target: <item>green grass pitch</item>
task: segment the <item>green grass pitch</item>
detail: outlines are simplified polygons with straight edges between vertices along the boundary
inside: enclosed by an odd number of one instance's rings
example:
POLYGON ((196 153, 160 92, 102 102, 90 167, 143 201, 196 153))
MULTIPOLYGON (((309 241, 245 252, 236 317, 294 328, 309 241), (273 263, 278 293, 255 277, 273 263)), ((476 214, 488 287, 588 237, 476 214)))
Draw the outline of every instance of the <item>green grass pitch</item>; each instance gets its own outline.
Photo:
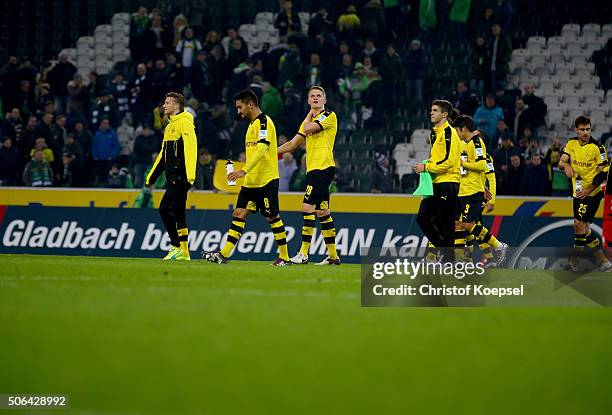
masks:
POLYGON ((37 394, 67 393, 71 399, 69 410, 26 410, 0 413, 111 415, 154 414, 511 414, 612 414, 610 387, 612 336, 612 310, 603 308, 514 308, 360 308, 360 268, 354 264, 335 267, 297 266, 277 269, 261 262, 233 262, 223 267, 198 261, 187 263, 164 263, 160 260, 0 255, 0 393, 37 394))

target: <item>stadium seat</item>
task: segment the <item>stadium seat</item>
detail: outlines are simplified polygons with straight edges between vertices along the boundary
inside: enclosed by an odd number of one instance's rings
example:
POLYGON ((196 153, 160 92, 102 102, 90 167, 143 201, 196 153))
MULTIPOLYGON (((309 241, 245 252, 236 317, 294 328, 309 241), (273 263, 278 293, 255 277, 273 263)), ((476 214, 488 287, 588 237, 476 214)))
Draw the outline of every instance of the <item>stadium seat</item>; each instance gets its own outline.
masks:
POLYGON ((601 79, 597 76, 591 75, 587 75, 578 77, 580 81, 581 87, 582 88, 584 88, 586 84, 587 85, 592 85, 594 90, 595 89, 599 86, 600 80, 601 79))
POLYGON ((579 107, 581 99, 580 95, 577 91, 573 91, 571 94, 570 91, 565 91, 564 101, 566 108, 574 108, 579 107))
POLYGON ((562 62, 554 65, 554 68, 555 74, 559 76, 560 80, 564 77, 566 77, 572 75, 573 71, 573 64, 571 63, 566 62, 562 62))
POLYGON ((586 105, 590 108, 599 108, 599 106, 603 104, 605 108, 607 108, 605 103, 603 102, 604 96, 604 94, 602 90, 597 89, 594 91, 589 93, 589 95, 585 95, 584 100, 586 105))
POLYGON ((602 27, 601 34, 604 39, 608 39, 608 38, 612 37, 612 23, 607 23, 609 24, 606 24, 602 27))
POLYGON ((564 37, 558 36, 552 36, 548 38, 547 42, 547 46, 550 51, 552 45, 557 45, 562 49, 564 48, 566 43, 566 39, 564 37))
POLYGON ((536 50, 540 50, 545 48, 546 46, 546 38, 541 36, 532 36, 528 38, 527 43, 527 49, 531 50, 535 49, 536 50))
POLYGON ((606 107, 602 104, 600 107, 596 109, 592 108, 589 109, 589 115, 593 123, 595 124, 599 122, 605 122, 607 119, 606 115, 607 111, 606 107))
POLYGON ((401 163, 396 159, 397 160, 396 169, 396 174, 400 177, 402 177, 407 174, 413 174, 413 165, 408 163, 401 163))
POLYGON ((594 23, 591 23, 587 24, 583 24, 581 33, 583 36, 589 33, 592 33, 596 35, 600 35, 601 31, 601 26, 598 24, 594 23))
POLYGON ((565 37, 568 35, 573 34, 571 35, 578 36, 580 33, 580 26, 577 24, 564 24, 562 27, 561 31, 561 35, 565 37))
POLYGON ((553 109, 562 109, 562 106, 561 106, 559 97, 552 95, 542 95, 542 97, 544 101, 547 106, 548 110, 553 109))
POLYGON ((271 12, 260 12, 256 14, 255 19, 255 23, 258 27, 260 24, 265 25, 273 25, 274 23, 274 14, 271 12))
POLYGON ((550 127, 557 124, 563 123, 564 121, 565 116, 564 115, 564 111, 560 109, 549 109, 547 113, 547 125, 550 127))
POLYGON ((298 12, 298 15, 300 19, 302 26, 307 25, 309 25, 308 24, 310 20, 310 13, 306 12, 298 12))
POLYGON ((591 75, 595 73, 595 65, 593 62, 589 62, 581 63, 580 64, 573 62, 574 67, 574 71, 576 75, 591 75))

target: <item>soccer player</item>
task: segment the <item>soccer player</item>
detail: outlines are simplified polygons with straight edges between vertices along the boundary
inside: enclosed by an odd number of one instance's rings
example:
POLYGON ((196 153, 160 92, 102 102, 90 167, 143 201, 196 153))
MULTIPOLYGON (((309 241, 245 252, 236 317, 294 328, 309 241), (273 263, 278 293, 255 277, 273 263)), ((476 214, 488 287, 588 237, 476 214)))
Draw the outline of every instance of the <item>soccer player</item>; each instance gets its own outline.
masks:
POLYGON ((453 125, 462 141, 461 156, 460 162, 461 166, 460 172, 461 176, 457 215, 455 225, 455 250, 456 259, 461 258, 464 254, 466 239, 470 233, 481 244, 487 244, 493 247, 497 261, 500 264, 505 258, 507 245, 499 241, 479 222, 483 205, 485 201, 485 176, 488 169, 486 148, 484 142, 476 129, 472 118, 466 115, 459 115, 453 125))
MULTIPOLYGON (((606 180, 609 167, 609 163, 605 147, 600 143, 591 137, 591 120, 585 116, 578 116, 575 121, 576 137, 569 139, 562 153, 559 163, 559 168, 565 171, 566 176, 572 179, 573 187, 574 233, 574 246, 578 251, 583 250, 585 246, 594 250, 594 254, 601 271, 612 271, 612 265, 601 248, 601 240, 590 230, 590 225, 593 221, 603 195, 601 184, 606 180)), ((577 272, 579 260, 577 256, 572 256, 567 268, 577 272)))
POLYGON ((203 252, 203 258, 210 262, 221 264, 227 263, 233 250, 244 230, 248 214, 253 213, 259 210, 269 223, 279 248, 279 257, 271 264, 275 266, 287 266, 292 264, 289 260, 285 227, 279 215, 279 178, 276 129, 272 119, 260 110, 257 97, 252 90, 247 89, 237 93, 234 97, 237 114, 242 118, 247 118, 250 122, 245 138, 246 156, 246 163, 243 168, 228 175, 228 180, 234 180, 245 177, 233 214, 231 226, 228 232, 227 241, 219 252, 203 252))
POLYGON ((166 94, 163 109, 164 113, 169 115, 170 120, 164 131, 162 147, 145 181, 146 185, 152 190, 154 184, 161 173, 165 171, 166 183, 166 190, 160 204, 159 211, 165 227, 170 237, 171 247, 164 260, 191 260, 188 245, 188 230, 186 222, 186 208, 187 192, 196 179, 197 144, 193 116, 185 110, 184 96, 178 93, 172 92, 166 94))
POLYGON ((326 258, 316 265, 340 265, 340 259, 337 252, 335 241, 335 229, 330 210, 330 198, 329 187, 334 178, 335 168, 333 149, 337 128, 337 118, 335 112, 325 108, 326 100, 325 90, 319 86, 312 86, 308 92, 308 102, 310 110, 293 139, 279 147, 278 153, 293 152, 306 140, 306 165, 307 169, 306 188, 302 206, 303 220, 301 250, 290 260, 296 264, 306 264, 309 260, 308 254, 315 225, 315 213, 319 220, 328 254, 326 258))
POLYGON ((443 247, 449 248, 454 246, 454 222, 460 177, 459 171, 460 167, 460 140, 455 130, 447 120, 453 109, 452 103, 444 100, 434 100, 431 107, 430 116, 433 127, 430 139, 431 148, 429 160, 426 164, 418 163, 413 167, 416 174, 426 171, 433 174, 433 185, 434 195, 424 199, 421 203, 417 217, 417 222, 421 229, 432 245, 438 248, 443 247))

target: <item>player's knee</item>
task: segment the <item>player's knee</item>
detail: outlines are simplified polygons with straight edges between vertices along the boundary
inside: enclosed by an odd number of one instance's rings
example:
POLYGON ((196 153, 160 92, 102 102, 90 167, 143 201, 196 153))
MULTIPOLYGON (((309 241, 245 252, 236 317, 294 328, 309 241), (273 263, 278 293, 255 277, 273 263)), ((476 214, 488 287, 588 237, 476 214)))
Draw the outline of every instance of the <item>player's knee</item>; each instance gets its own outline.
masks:
POLYGON ((236 208, 233 212, 233 216, 241 219, 245 219, 248 214, 248 212, 246 209, 242 209, 236 208))
POLYGON ((316 214, 318 218, 322 217, 327 216, 331 214, 329 209, 322 209, 324 210, 318 209, 320 210, 316 210, 316 214))

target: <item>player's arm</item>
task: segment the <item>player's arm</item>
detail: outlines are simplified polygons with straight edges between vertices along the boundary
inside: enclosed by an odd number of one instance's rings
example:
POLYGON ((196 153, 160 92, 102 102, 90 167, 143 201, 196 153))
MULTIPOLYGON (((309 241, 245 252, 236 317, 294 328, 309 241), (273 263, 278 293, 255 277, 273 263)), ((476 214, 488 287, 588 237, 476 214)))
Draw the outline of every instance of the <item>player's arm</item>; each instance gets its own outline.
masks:
POLYGON ((165 168, 165 161, 163 155, 164 150, 165 142, 163 142, 162 147, 152 167, 147 176, 145 181, 145 185, 150 187, 155 183, 165 168))
POLYGON ((258 135, 259 139, 254 153, 249 157, 246 163, 242 169, 234 172, 228 176, 228 180, 234 180, 238 178, 242 177, 247 174, 255 168, 264 157, 269 148, 270 144, 268 137, 268 132, 267 128, 263 128, 259 120, 259 130, 258 135))
POLYGON ((608 173, 610 164, 607 155, 607 151, 603 145, 598 145, 599 151, 598 163, 597 170, 598 172, 593 179, 592 183, 594 188, 600 185, 607 180, 608 173))
POLYGON ((305 140, 305 135, 299 132, 291 139, 291 140, 283 144, 277 149, 278 153, 279 154, 283 154, 287 152, 294 152, 305 140))
POLYGON ((559 169, 563 170, 568 178, 574 177, 573 176, 573 170, 571 167, 570 160, 570 156, 568 152, 567 154, 567 146, 565 147, 561 155, 560 160, 558 164, 559 169))
POLYGON ((468 144, 470 153, 475 155, 475 162, 470 162, 461 160, 461 165, 468 170, 479 172, 486 172, 487 170, 486 151, 484 145, 480 139, 479 138, 477 142, 471 139, 468 144))
POLYGON ((452 132, 451 135, 445 138, 445 148, 441 157, 433 157, 433 153, 430 161, 425 166, 425 171, 437 174, 446 172, 452 169, 456 166, 460 159, 459 150, 459 140, 458 136, 453 137, 452 132))
POLYGON ((181 134, 183 139, 185 166, 188 182, 193 185, 195 181, 196 175, 197 151, 197 140, 194 125, 188 122, 183 122, 181 134))

